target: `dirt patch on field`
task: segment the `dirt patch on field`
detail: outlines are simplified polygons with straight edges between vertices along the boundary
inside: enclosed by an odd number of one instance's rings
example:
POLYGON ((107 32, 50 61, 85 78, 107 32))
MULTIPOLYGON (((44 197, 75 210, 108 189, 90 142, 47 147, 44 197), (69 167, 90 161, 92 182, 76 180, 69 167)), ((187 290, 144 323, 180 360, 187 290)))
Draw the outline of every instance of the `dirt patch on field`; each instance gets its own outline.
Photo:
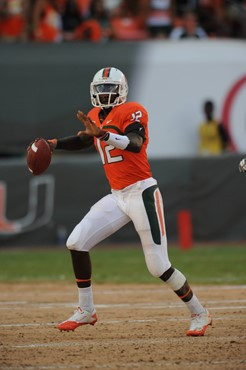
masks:
POLYGON ((0 324, 0 369, 127 369, 234 369, 246 369, 245 315, 246 305, 245 295, 246 286, 201 286, 193 287, 197 295, 210 311, 213 317, 213 326, 208 328, 204 337, 195 338, 184 336, 189 324, 189 314, 184 304, 164 285, 94 285, 94 299, 99 319, 95 326, 87 325, 79 328, 74 332, 59 332, 56 328, 57 323, 69 317, 76 306, 77 294, 75 285, 58 283, 32 284, 0 284, 1 297, 0 308, 1 315, 0 324))

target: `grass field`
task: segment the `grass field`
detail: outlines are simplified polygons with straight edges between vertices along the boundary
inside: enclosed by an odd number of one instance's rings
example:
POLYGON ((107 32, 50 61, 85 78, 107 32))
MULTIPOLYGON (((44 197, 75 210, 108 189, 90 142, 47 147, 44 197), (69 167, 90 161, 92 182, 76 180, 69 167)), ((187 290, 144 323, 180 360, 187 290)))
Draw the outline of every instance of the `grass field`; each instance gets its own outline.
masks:
MULTIPOLYGON (((188 251, 183 251, 176 247, 169 247, 169 254, 172 264, 183 272, 191 283, 200 284, 246 284, 246 276, 245 272, 246 260, 246 245, 239 246, 228 246, 224 247, 206 246, 197 246, 188 251)), ((69 252, 64 248, 57 247, 56 249, 20 250, 13 249, 0 251, 0 281, 4 282, 43 281, 74 281, 69 252)), ((141 247, 107 247, 109 248, 99 246, 92 251, 91 254, 93 269, 93 282, 98 283, 155 283, 159 280, 151 276, 147 270, 142 252, 141 247)))

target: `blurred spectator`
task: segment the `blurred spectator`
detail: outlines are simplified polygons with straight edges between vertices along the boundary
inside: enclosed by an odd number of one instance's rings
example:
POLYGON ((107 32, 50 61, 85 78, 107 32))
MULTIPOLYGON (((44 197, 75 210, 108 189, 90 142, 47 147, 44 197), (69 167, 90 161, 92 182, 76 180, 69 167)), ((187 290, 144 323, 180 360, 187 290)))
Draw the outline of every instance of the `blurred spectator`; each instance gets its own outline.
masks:
POLYGON ((199 0, 176 0, 175 3, 175 12, 177 16, 181 16, 188 12, 189 11, 195 12, 198 4, 199 0))
POLYGON ((99 24, 101 29, 101 39, 104 40, 109 40, 111 37, 111 31, 109 23, 109 16, 110 12, 106 9, 104 0, 93 0, 91 4, 91 8, 90 9, 91 13, 91 17, 96 20, 99 24))
POLYGON ((205 117, 205 121, 199 126, 199 153, 203 155, 220 155, 225 151, 229 149, 230 139, 229 141, 229 136, 221 122, 215 119, 214 118, 214 103, 208 99, 204 104, 203 109, 205 117))
POLYGON ((101 41, 101 28, 99 23, 95 19, 91 19, 91 7, 93 0, 36 0, 33 10, 33 16, 34 38, 35 41, 50 42, 80 40, 101 41))
POLYGON ((144 12, 138 10, 142 9, 139 4, 142 0, 133 2, 129 0, 122 0, 122 1, 118 8, 115 9, 110 18, 111 36, 112 39, 121 40, 143 40, 148 38, 148 34, 145 23, 144 12))
POLYGON ((197 18, 196 14, 191 12, 187 12, 183 17, 181 21, 182 25, 173 29, 170 34, 169 37, 174 40, 188 38, 193 38, 200 39, 208 37, 204 29, 198 25, 197 18))
POLYGON ((26 17, 28 2, 24 0, 0 0, 0 39, 7 41, 16 41, 20 40, 25 37, 26 25, 27 27, 26 21, 26 17))
POLYGON ((56 0, 37 0, 34 4, 33 11, 33 36, 35 41, 42 42, 58 42, 62 40, 62 20, 56 0))
POLYGON ((200 0, 197 5, 196 12, 199 22, 199 24, 203 27, 207 34, 209 38, 218 37, 224 37, 229 36, 228 29, 226 24, 223 19, 222 2, 223 4, 224 0, 218 0, 214 1, 210 0, 200 0))
POLYGON ((225 23, 223 18, 224 10, 224 0, 175 0, 175 13, 177 18, 183 17, 185 13, 189 12, 193 12, 197 15, 198 23, 205 31, 209 37, 223 37, 228 36, 228 28, 225 23))
POLYGON ((118 8, 121 3, 122 0, 103 0, 103 4, 105 11, 109 14, 111 14, 114 10, 118 8))
POLYGON ((225 21, 228 26, 229 30, 229 37, 236 38, 246 38, 246 0, 225 0, 225 6, 224 17, 225 21))
POLYGON ((147 27, 151 38, 167 38, 172 28, 172 24, 173 12, 174 1, 170 0, 148 0, 148 12, 146 20, 147 27))
POLYGON ((80 11, 81 22, 79 26, 74 30, 74 40, 86 40, 94 42, 98 42, 102 40, 104 36, 103 32, 103 28, 107 21, 106 12, 104 11, 103 0, 86 0, 87 6, 83 8, 82 5, 85 5, 82 0, 77 0, 80 11))
POLYGON ((75 0, 76 3, 77 1, 77 5, 79 9, 80 13, 84 20, 85 19, 90 17, 90 10, 91 4, 93 0, 75 0))
POLYGON ((87 17, 87 9, 82 10, 79 6, 78 2, 75 0, 65 0, 62 7, 60 7, 60 12, 62 16, 62 25, 63 37, 65 41, 69 41, 74 39, 74 32, 77 27, 81 24, 83 17, 84 10, 87 17))

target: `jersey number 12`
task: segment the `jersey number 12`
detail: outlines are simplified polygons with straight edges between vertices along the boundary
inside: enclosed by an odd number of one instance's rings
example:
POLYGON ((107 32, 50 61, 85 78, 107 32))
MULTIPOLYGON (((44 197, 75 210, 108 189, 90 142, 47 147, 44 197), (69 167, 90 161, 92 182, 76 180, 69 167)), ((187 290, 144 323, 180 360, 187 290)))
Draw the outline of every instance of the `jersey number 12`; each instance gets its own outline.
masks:
POLYGON ((113 163, 123 161, 123 157, 121 155, 117 156, 111 156, 110 151, 111 151, 116 148, 112 145, 107 145, 103 148, 102 149, 101 143, 99 139, 97 139, 97 146, 103 165, 104 165, 107 163, 113 163))

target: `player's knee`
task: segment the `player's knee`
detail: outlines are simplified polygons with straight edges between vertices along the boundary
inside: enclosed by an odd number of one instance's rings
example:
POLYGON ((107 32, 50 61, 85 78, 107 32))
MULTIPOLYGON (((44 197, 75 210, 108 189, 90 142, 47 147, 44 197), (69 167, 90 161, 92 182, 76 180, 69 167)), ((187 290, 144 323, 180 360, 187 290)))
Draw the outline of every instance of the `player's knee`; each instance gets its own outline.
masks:
POLYGON ((71 234, 68 238, 66 244, 67 248, 70 250, 79 250, 78 243, 78 239, 71 234))
POLYGON ((84 251, 88 251, 94 246, 93 231, 93 226, 89 219, 84 218, 73 230, 71 234, 69 236, 66 243, 67 248, 71 250, 84 251))
POLYGON ((160 258, 160 255, 156 253, 150 253, 146 255, 145 256, 146 263, 149 271, 154 277, 159 277, 166 271, 169 266, 170 268, 170 262, 168 261, 164 261, 163 258, 160 258))
POLYGON ((79 251, 83 248, 81 248, 81 244, 80 231, 78 227, 75 227, 75 228, 69 236, 67 240, 66 245, 69 250, 75 250, 79 251))

